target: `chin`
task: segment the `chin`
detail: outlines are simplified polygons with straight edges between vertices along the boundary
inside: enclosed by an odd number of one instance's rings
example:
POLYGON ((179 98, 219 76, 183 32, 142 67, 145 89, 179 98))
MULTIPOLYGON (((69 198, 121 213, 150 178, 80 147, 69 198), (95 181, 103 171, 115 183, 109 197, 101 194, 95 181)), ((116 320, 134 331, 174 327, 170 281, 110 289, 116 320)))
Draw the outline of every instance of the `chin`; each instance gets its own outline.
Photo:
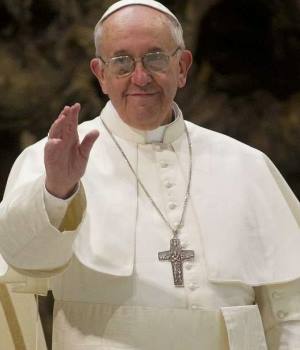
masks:
POLYGON ((151 130, 155 129, 160 126, 159 124, 155 123, 145 123, 135 122, 131 122, 129 125, 134 128, 137 129, 147 131, 147 130, 151 130))
POLYGON ((132 113, 131 112, 131 117, 127 119, 129 125, 135 128, 143 130, 152 130, 160 126, 161 122, 161 118, 153 118, 153 114, 150 114, 149 112, 146 112, 142 113, 138 113, 140 114, 132 113))

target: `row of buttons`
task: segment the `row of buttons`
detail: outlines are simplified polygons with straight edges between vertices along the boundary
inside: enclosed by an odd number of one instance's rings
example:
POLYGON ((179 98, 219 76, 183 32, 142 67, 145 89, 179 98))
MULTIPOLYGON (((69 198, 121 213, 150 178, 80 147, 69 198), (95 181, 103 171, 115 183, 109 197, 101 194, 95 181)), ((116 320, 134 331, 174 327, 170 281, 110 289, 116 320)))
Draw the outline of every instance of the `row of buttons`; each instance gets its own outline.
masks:
MULTIPOLYGON (((199 288, 199 287, 198 283, 190 281, 186 284, 187 288, 191 291, 194 291, 199 288)), ((185 261, 187 262, 184 262, 183 266, 186 271, 190 271, 193 267, 193 263, 189 261, 185 261)), ((165 159, 163 159, 159 161, 160 167, 163 169, 167 169, 170 165, 165 159)), ((175 184, 170 181, 171 180, 167 180, 163 183, 166 189, 171 189, 175 184)), ((168 203, 168 207, 171 211, 172 210, 176 209, 178 206, 176 202, 172 201, 168 203)), ((154 149, 158 151, 161 151, 167 147, 163 147, 163 144, 156 144, 155 146, 154 144, 154 149)), ((181 245, 182 249, 186 249, 189 245, 187 241, 183 239, 181 239, 181 245)), ((179 222, 174 222, 172 227, 178 227, 179 229, 181 228, 179 222)), ((193 304, 192 308, 198 308, 198 306, 193 304)))
MULTIPOLYGON (((168 208, 171 210, 173 210, 177 208, 177 204, 173 202, 171 202, 168 204, 168 208)), ((165 183, 165 187, 168 189, 170 189, 173 185, 170 181, 166 181, 165 183)), ((160 161, 160 164, 162 168, 166 168, 168 167, 168 163, 164 161, 160 161)))
MULTIPOLYGON (((173 202, 171 202, 168 204, 168 208, 171 210, 173 210, 177 208, 177 204, 173 202)), ((161 168, 167 168, 169 165, 166 161, 162 160, 161 159, 160 164, 161 168)), ((166 181, 165 183, 165 187, 168 189, 170 189, 173 185, 170 181, 166 181)), ((162 146, 160 145, 156 145, 154 146, 156 150, 161 150, 162 148, 162 146)))
MULTIPOLYGON (((154 144, 154 149, 158 151, 163 151, 161 150, 168 148, 163 144, 156 144, 155 146, 154 144)), ((196 290, 198 287, 197 283, 192 282, 188 284, 188 288, 192 291, 196 290)), ((191 270, 193 266, 194 265, 190 262, 185 262, 183 267, 187 270, 191 270)), ((168 203, 168 207, 171 211, 177 208, 177 204, 175 202, 172 202, 168 203)), ((161 168, 168 168, 169 165, 165 160, 161 160, 160 163, 161 168)), ((173 188, 174 184, 169 181, 166 181, 164 184, 167 189, 173 188)), ((188 246, 188 242, 184 240, 181 240, 181 245, 182 249, 186 249, 188 246)), ((175 227, 181 228, 179 222, 176 222, 172 225, 175 227)))

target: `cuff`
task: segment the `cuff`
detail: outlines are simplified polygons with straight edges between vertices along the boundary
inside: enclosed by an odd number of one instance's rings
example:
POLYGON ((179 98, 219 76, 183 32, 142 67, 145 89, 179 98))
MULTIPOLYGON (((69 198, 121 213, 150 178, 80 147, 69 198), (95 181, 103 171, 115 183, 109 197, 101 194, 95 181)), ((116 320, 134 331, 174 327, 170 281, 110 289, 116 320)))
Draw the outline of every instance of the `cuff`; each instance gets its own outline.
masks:
POLYGON ((47 191, 46 187, 44 185, 44 202, 46 211, 50 222, 54 227, 58 229, 60 226, 64 218, 69 205, 80 190, 80 184, 78 184, 76 190, 71 196, 66 199, 63 199, 56 197, 47 191))

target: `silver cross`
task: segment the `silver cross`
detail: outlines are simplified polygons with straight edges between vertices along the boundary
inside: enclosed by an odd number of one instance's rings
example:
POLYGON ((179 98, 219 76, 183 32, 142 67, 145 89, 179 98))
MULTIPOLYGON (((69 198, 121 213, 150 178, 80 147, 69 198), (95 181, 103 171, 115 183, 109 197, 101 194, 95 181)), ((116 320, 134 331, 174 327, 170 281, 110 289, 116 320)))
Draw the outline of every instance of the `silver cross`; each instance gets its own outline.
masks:
POLYGON ((161 252, 158 253, 158 257, 159 261, 167 261, 171 262, 173 273, 174 285, 177 287, 184 287, 183 272, 183 261, 190 260, 194 258, 194 250, 182 250, 181 243, 178 238, 174 238, 170 240, 170 250, 161 252))

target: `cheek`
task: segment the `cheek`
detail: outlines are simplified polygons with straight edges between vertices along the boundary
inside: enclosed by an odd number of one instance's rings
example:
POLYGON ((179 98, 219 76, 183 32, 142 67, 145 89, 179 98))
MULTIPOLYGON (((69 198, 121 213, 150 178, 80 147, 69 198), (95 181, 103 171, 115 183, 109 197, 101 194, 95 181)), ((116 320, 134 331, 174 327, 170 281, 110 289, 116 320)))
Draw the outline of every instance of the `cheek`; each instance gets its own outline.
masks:
POLYGON ((180 86, 180 72, 179 67, 176 66, 171 68, 174 68, 171 70, 165 85, 167 88, 168 89, 167 94, 170 96, 175 97, 177 90, 180 86))
POLYGON ((178 86, 178 82, 177 77, 173 75, 172 78, 173 79, 167 79, 169 80, 165 82, 164 87, 164 92, 168 100, 173 100, 176 94, 178 86))
POLYGON ((124 88, 124 83, 118 80, 114 79, 111 79, 106 81, 106 88, 107 94, 111 100, 116 100, 120 101, 122 98, 124 92, 125 86, 124 88))

